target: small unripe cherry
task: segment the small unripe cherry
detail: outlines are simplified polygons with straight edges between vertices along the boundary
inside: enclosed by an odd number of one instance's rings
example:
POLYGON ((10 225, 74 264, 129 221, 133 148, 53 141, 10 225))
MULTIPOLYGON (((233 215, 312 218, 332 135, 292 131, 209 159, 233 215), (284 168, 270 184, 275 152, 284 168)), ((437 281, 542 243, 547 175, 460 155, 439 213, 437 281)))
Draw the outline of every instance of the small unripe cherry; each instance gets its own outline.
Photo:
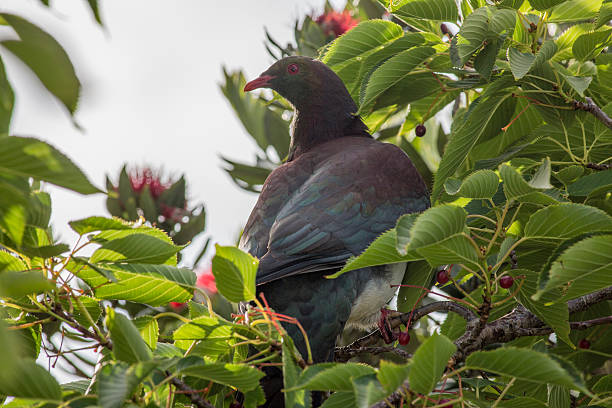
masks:
POLYGON ((422 124, 418 124, 415 129, 415 133, 417 137, 421 137, 425 135, 426 133, 426 127, 422 124))
POLYGON ((590 342, 585 338, 584 338, 580 340, 578 344, 578 347, 582 349, 589 349, 590 347, 590 342))
POLYGON ((407 331, 403 331, 399 333, 398 340, 399 344, 404 346, 408 344, 410 340, 410 336, 408 332, 407 331))
POLYGON ((442 270, 440 270, 437 274, 436 279, 439 284, 444 284, 448 282, 450 278, 450 274, 448 270, 444 269, 442 270))
POLYGON ((501 276, 499 283, 502 288, 506 289, 510 288, 513 284, 514 283, 514 279, 512 276, 506 275, 502 277, 501 276))

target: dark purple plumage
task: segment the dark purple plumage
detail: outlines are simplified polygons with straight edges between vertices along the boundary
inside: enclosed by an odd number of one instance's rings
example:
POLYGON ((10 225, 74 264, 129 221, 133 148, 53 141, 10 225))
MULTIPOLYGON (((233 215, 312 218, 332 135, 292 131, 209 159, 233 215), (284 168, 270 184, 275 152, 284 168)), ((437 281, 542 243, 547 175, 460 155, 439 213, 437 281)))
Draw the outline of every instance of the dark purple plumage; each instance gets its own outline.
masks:
MULTIPOLYGON (((323 277, 340 269, 349 257, 360 253, 378 236, 395 225, 397 218, 403 214, 424 211, 429 205, 428 192, 422 179, 404 152, 396 146, 374 140, 359 117, 355 115, 357 107, 339 77, 322 62, 303 57, 288 57, 274 64, 258 78, 246 84, 246 91, 268 86, 284 96, 295 108, 290 152, 287 162, 272 172, 266 181, 245 228, 240 244, 242 248, 260 259, 257 280, 258 288, 277 311, 298 318, 308 333, 315 362, 332 360, 335 341, 346 324, 364 327, 374 324, 380 308, 389 301, 394 291, 388 283, 400 283, 404 270, 400 268, 374 267, 346 273, 334 281, 323 277)), ((288 325, 287 329, 303 354, 304 342, 296 329, 288 325)))

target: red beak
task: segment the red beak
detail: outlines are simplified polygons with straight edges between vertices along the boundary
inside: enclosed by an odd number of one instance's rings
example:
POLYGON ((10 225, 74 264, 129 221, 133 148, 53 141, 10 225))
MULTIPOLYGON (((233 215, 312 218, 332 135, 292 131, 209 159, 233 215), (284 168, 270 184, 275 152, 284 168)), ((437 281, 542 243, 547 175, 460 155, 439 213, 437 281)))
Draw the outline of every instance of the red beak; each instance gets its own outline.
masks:
POLYGON ((269 81, 276 77, 269 75, 263 75, 247 83, 244 88, 244 92, 248 92, 256 89, 269 86, 269 81))

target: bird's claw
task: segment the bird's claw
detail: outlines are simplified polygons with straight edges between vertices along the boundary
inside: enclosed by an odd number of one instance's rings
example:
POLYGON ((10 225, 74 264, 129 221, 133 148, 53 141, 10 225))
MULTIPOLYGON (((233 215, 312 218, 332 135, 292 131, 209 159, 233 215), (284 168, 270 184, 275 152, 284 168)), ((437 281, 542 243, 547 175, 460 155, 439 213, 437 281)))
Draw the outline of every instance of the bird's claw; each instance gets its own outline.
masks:
POLYGON ((379 320, 377 324, 380 331, 382 337, 386 344, 389 344, 393 342, 397 339, 397 334, 393 332, 389 319, 389 310, 385 308, 381 308, 381 315, 379 320))

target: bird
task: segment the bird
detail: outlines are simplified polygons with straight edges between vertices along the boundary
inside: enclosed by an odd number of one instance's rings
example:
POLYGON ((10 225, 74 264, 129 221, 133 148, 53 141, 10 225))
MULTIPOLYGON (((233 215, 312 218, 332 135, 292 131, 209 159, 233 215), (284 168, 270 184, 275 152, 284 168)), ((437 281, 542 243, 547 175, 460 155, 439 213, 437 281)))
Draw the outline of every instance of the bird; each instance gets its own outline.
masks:
MULTIPOLYGON (((324 63, 316 59, 300 56, 289 56, 277 61, 259 76, 245 85, 244 92, 265 88, 274 90, 291 104, 293 112, 289 153, 284 163, 271 172, 266 180, 241 236, 239 248, 259 259, 256 280, 257 292, 263 293, 269 305, 277 312, 297 319, 307 333, 314 363, 333 361, 336 341, 345 328, 354 327, 367 330, 373 328, 380 319, 381 308, 391 300, 404 275, 406 264, 368 267, 345 273, 334 279, 325 278, 343 267, 349 258, 359 255, 381 234, 394 227, 398 218, 405 214, 422 212, 430 206, 429 194, 426 184, 406 154, 395 145, 377 141, 357 113, 357 106, 340 77, 324 63)), ((296 325, 284 324, 285 328, 302 355, 306 355, 305 341, 296 325)))

